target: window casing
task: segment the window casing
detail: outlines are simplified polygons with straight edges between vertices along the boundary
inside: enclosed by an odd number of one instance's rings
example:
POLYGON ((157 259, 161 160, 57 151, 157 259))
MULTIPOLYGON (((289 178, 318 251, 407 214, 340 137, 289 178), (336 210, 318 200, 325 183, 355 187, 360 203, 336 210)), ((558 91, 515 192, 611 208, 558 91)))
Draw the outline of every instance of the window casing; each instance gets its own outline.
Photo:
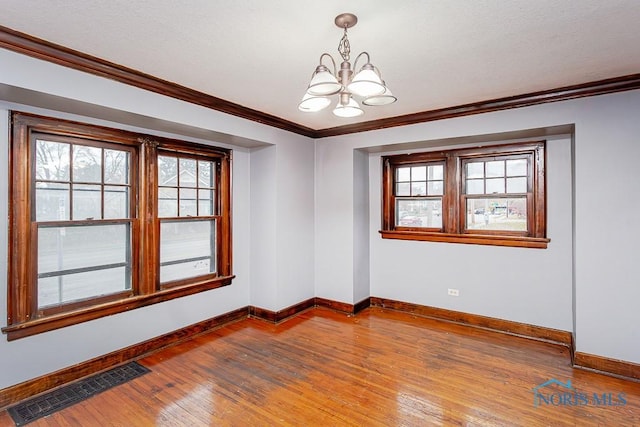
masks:
POLYGON ((12 116, 12 132, 9 177, 10 228, 9 233, 8 324, 3 330, 10 340, 230 284, 233 277, 231 269, 231 151, 223 149, 107 128, 14 112, 12 116))
POLYGON ((494 245, 545 248, 549 241, 546 237, 545 185, 545 142, 527 142, 523 143, 454 150, 387 156, 383 157, 383 211, 381 236, 385 238, 494 245))

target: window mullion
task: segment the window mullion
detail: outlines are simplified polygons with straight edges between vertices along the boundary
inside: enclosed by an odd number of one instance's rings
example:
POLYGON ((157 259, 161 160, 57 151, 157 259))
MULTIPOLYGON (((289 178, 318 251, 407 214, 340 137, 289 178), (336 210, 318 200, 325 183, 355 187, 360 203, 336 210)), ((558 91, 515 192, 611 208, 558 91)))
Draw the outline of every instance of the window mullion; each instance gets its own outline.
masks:
POLYGON ((137 291, 141 295, 146 295, 155 292, 158 287, 159 267, 159 238, 160 226, 156 211, 158 194, 157 171, 158 143, 148 138, 143 138, 139 163, 139 170, 138 183, 139 187, 138 220, 140 224, 140 242, 136 265, 140 267, 138 271, 139 282, 137 291))
POLYGON ((231 154, 223 156, 220 160, 220 164, 219 183, 217 187, 219 189, 218 198, 218 207, 219 211, 217 213, 221 218, 215 223, 219 223, 217 236, 218 242, 218 266, 217 270, 221 276, 227 276, 232 274, 232 249, 231 226, 231 195, 230 191, 231 187, 231 154))
POLYGON ((445 190, 443 198, 443 210, 442 214, 444 219, 443 226, 445 233, 458 233, 460 229, 459 220, 459 211, 458 207, 460 203, 460 175, 459 170, 460 159, 456 156, 448 154, 445 163, 445 190))

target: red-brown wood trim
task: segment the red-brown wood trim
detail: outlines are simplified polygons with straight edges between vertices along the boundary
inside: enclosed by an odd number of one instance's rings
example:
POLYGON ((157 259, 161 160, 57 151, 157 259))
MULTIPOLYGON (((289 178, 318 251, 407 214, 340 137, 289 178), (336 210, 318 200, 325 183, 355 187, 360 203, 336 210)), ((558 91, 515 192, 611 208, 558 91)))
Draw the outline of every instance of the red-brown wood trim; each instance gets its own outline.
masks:
POLYGON ((315 305, 318 307, 322 307, 341 312, 349 314, 356 314, 361 311, 371 306, 370 297, 366 298, 359 302, 355 304, 350 304, 342 302, 316 297, 315 300, 315 305))
POLYGON ((316 297, 304 301, 279 311, 275 312, 274 311, 252 306, 250 308, 250 316, 256 318, 274 323, 278 323, 296 315, 312 307, 322 307, 349 314, 356 314, 361 311, 370 306, 370 298, 366 298, 356 304, 352 304, 316 297))
POLYGON ((249 308, 249 316, 274 323, 278 323, 315 306, 314 297, 301 302, 276 312, 271 310, 266 309, 253 306, 249 308))
POLYGON ((569 347, 572 345, 572 332, 565 331, 484 316, 405 302, 375 297, 371 297, 371 306, 375 306, 379 307, 392 309, 439 320, 443 320, 517 336, 558 344, 569 347))
POLYGON ((312 137, 316 131, 312 129, 278 117, 262 112, 164 80, 96 57, 16 31, 6 27, 0 26, 0 47, 29 56, 88 73, 123 83, 229 114, 299 134, 312 137))
POLYGON ((353 314, 356 314, 365 309, 370 307, 371 305, 371 299, 372 298, 368 297, 355 304, 353 308, 353 314))
POLYGON ((213 280, 181 287, 170 288, 146 295, 141 295, 116 301, 49 316, 7 326, 2 328, 2 332, 7 334, 7 340, 10 341, 48 331, 83 322, 119 313, 189 295, 229 285, 235 276, 219 277, 213 280))
POLYGON ((500 98, 387 118, 317 130, 262 112, 173 83, 114 63, 4 27, 0 25, 0 47, 29 56, 95 75, 103 77, 236 116, 313 138, 321 138, 395 127, 508 109, 631 90, 640 89, 640 73, 628 75, 513 96, 500 98))
POLYGON ((355 305, 351 304, 328 299, 317 297, 315 299, 315 305, 318 307, 322 307, 341 312, 349 314, 354 314, 354 306, 355 305))
POLYGON ((484 113, 561 101, 624 91, 640 89, 640 73, 634 74, 573 85, 541 91, 490 100, 484 100, 478 102, 386 118, 323 129, 315 131, 312 137, 321 138, 356 133, 402 126, 484 113))
POLYGON ((575 352, 573 363, 574 367, 584 369, 595 371, 607 375, 619 377, 626 379, 640 380, 640 364, 595 355, 581 352, 575 352))
POLYGON ((383 238, 390 239, 441 242, 484 245, 516 247, 546 249, 550 239, 543 238, 497 235, 463 234, 458 234, 434 232, 404 231, 390 231, 380 230, 379 232, 383 238))
POLYGON ((249 307, 244 307, 239 309, 214 317, 163 335, 110 353, 46 375, 0 390, 0 410, 19 401, 50 390, 86 376, 99 372, 141 357, 161 349, 236 321, 244 319, 248 316, 249 307))

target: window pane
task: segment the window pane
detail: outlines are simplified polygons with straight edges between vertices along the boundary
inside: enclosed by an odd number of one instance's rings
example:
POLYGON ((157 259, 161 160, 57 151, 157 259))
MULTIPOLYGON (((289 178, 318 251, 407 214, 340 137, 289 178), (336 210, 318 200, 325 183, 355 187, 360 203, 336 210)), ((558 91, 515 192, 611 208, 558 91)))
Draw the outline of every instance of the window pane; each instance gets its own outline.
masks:
POLYGON ((472 163, 467 163, 466 168, 466 176, 468 179, 475 178, 483 178, 484 176, 484 162, 474 162, 472 163))
POLYGON ((215 221, 191 221, 173 222, 161 222, 160 251, 161 266, 160 271, 160 279, 162 283, 216 272, 215 251, 215 221))
POLYGON ((506 165, 507 172, 507 176, 527 176, 527 159, 517 159, 515 160, 507 160, 506 165))
POLYGON ((501 193, 505 193, 505 180, 502 178, 495 178, 491 179, 486 179, 486 193, 488 194, 501 193))
POLYGON ((411 180, 414 181, 426 181, 426 166, 418 166, 416 167, 412 167, 411 170, 411 180))
POLYGON ((104 198, 105 202, 104 211, 104 219, 116 219, 129 218, 129 188, 122 186, 105 186, 104 191, 104 198))
POLYGON ((204 161, 198 161, 199 185, 199 186, 204 187, 214 187, 214 182, 212 172, 212 162, 204 161))
POLYGON ((407 167, 396 168, 396 181, 401 182, 411 181, 410 180, 410 169, 411 168, 407 167))
POLYGON ((396 196, 410 196, 410 184, 408 183, 400 183, 396 184, 396 196))
POLYGON ((483 198, 481 199, 468 199, 466 205, 467 219, 466 228, 470 230, 492 230, 515 231, 527 231, 526 202, 526 198, 501 198, 495 199, 483 198))
POLYGON ((173 188, 158 188, 158 217, 178 217, 178 212, 177 189, 173 188))
POLYGON ((200 189, 202 190, 198 190, 199 210, 198 214, 201 216, 212 215, 214 214, 213 205, 213 190, 204 190, 200 189))
POLYGON ((177 158, 173 157, 162 156, 158 156, 158 182, 160 186, 177 186, 178 182, 177 181, 177 158))
POLYGON ((411 186, 412 196, 421 196, 426 195, 426 182, 412 182, 411 186))
POLYGON ((520 177, 518 178, 507 178, 507 193, 527 193, 527 177, 520 177))
POLYGON ((95 147, 77 145, 73 145, 73 181, 78 182, 93 182, 98 183, 102 182, 102 149, 95 147))
POLYGON ((196 187, 196 160, 190 159, 179 159, 180 172, 179 177, 179 186, 184 187, 196 187))
POLYGON ((442 218, 441 211, 442 203, 440 198, 417 200, 396 200, 396 226, 411 227, 417 227, 442 228, 442 218))
POLYGON ((207 258, 207 259, 167 265, 161 267, 161 283, 165 283, 178 280, 204 275, 215 273, 215 267, 211 265, 211 260, 207 258))
POLYGON ((480 179, 475 179, 473 180, 467 180, 466 183, 466 194, 484 194, 484 180, 480 179))
POLYGON ((98 225, 67 227, 38 227, 38 274, 56 272, 64 270, 88 267, 125 262, 129 249, 128 236, 129 224, 116 224, 112 225, 98 225))
POLYGON ((69 154, 70 144, 40 140, 36 140, 36 179, 40 180, 69 181, 69 164, 70 158, 69 154))
POLYGON ((72 218, 73 220, 96 219, 101 219, 101 187, 98 185, 84 185, 78 184, 73 186, 73 209, 72 218))
POLYGON ((73 227, 38 227, 38 306, 42 307, 122 291, 131 288, 131 283, 129 257, 130 247, 129 224, 118 224, 114 225, 104 225, 73 227))
POLYGON ((69 193, 70 189, 68 184, 46 183, 36 183, 36 221, 45 221, 68 220, 70 211, 69 206, 69 193))
POLYGON ((443 165, 435 165, 431 166, 428 166, 428 179, 431 180, 443 180, 443 173, 444 169, 443 165))
POLYGON ((188 189, 180 188, 180 203, 179 216, 197 216, 197 207, 196 189, 188 189))
POLYGON ((428 182, 428 195, 442 195, 443 193, 443 181, 432 181, 428 182))
POLYGON ((38 308, 43 308, 50 306, 93 297, 97 297, 123 291, 127 289, 122 285, 130 281, 127 278, 127 271, 124 267, 105 269, 53 277, 38 278, 38 308))
POLYGON ((106 149, 104 151, 105 160, 104 183, 121 184, 129 184, 129 154, 128 152, 106 149))
POLYGON ((505 165, 504 161, 488 161, 490 162, 486 162, 486 177, 503 177, 504 175, 504 171, 505 165))

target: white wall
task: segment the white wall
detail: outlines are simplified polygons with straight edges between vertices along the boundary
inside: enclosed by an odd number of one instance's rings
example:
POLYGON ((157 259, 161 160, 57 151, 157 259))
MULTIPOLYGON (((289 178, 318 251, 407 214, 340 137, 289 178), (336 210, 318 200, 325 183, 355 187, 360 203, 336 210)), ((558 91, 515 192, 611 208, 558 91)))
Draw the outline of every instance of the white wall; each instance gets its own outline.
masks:
POLYGON ((357 150, 375 152, 408 148, 435 149, 461 138, 535 130, 540 133, 558 126, 575 125, 572 150, 570 137, 549 137, 548 235, 552 241, 546 250, 481 246, 446 243, 382 240, 377 232, 380 226, 380 167, 377 153, 369 162, 370 231, 369 238, 371 295, 462 311, 571 331, 575 328, 577 351, 640 363, 639 312, 636 307, 640 296, 638 281, 640 271, 635 244, 640 233, 640 221, 634 220, 640 210, 640 190, 634 172, 639 149, 640 121, 636 118, 640 107, 640 91, 612 94, 323 139, 316 143, 316 294, 354 304, 354 274, 363 239, 353 237, 364 218, 354 215, 359 195, 357 150), (446 296, 446 287, 460 288, 461 296, 456 299, 446 296), (572 191, 576 206, 572 210, 572 191), (571 176, 572 160, 576 168, 571 176))
MULTIPOLYGON (((0 369, 0 389, 73 365, 248 305, 254 305, 252 295, 259 301, 267 299, 266 308, 278 310, 291 304, 291 298, 307 299, 313 296, 313 141, 305 137, 128 86, 0 49, 0 172, 6 174, 8 164, 8 110, 16 110, 227 147, 233 149, 233 269, 236 277, 230 286, 201 293, 9 342, 0 336, 0 365, 11 369, 0 369), (251 261, 263 253, 269 254, 277 249, 277 276, 270 276, 269 272, 254 268, 251 261), (260 222, 258 210, 264 204, 268 220, 260 222), (275 222, 283 222, 283 229, 274 238, 275 222), (204 139, 181 135, 181 130, 208 138, 204 139), (265 279, 272 281, 265 292, 259 294, 265 279), (264 156, 257 146, 264 147, 264 153, 277 148, 277 152, 264 156), (12 90, 10 99, 1 98, 8 89, 12 90), (23 90, 24 101, 15 99, 15 93, 22 97, 23 90), (288 264, 298 267, 288 271, 288 264), (273 206, 269 199, 278 201, 273 206)), ((7 260, 7 184, 0 187, 0 259, 7 260)), ((7 263, 0 262, 0 321, 6 325, 6 294, 7 263)))
POLYGON ((640 267, 638 245, 640 238, 640 180, 638 176, 638 160, 640 156, 640 90, 595 99, 583 103, 582 117, 576 129, 576 297, 576 335, 579 351, 640 363, 640 267))
POLYGON ((548 237, 552 240, 545 250, 536 249, 382 239, 379 235, 381 220, 381 154, 372 154, 370 161, 371 191, 371 294, 375 296, 538 325, 568 331, 572 330, 572 265, 571 158, 571 138, 566 136, 547 139, 546 156, 548 237), (447 288, 459 289, 460 297, 447 296, 447 288))
POLYGON ((314 156, 314 143, 282 142, 276 146, 263 147, 252 150, 251 163, 251 226, 252 230, 251 251, 251 305, 273 311, 277 311, 313 297, 314 293, 314 280, 313 276, 314 260, 314 176, 313 172, 314 156))

